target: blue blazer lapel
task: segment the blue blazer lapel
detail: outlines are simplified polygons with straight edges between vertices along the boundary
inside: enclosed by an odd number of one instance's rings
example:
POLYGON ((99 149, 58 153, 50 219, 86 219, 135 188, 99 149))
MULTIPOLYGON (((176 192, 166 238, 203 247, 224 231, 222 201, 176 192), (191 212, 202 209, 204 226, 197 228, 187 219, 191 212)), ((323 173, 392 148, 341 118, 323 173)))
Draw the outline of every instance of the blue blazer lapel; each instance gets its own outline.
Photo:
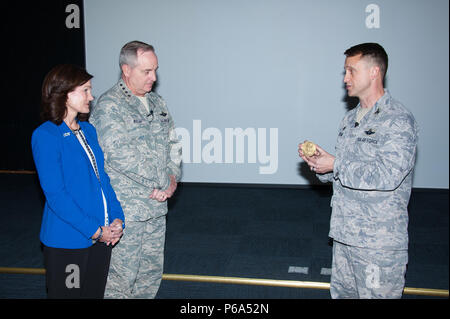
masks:
POLYGON ((68 127, 64 121, 59 125, 59 130, 60 130, 63 141, 63 143, 69 146, 71 151, 78 152, 76 153, 81 153, 80 157, 81 156, 86 160, 88 165, 91 166, 91 163, 89 158, 84 149, 78 140, 78 139, 73 133, 69 127, 68 127))

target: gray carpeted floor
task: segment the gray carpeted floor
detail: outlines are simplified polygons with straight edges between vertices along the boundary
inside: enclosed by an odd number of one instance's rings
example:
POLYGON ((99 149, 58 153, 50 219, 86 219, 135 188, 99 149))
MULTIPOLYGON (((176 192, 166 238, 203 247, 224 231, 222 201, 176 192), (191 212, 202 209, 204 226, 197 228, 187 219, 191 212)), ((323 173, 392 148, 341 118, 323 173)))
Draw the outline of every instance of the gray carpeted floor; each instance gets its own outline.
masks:
MULTIPOLYGON (((252 187, 218 185, 184 184, 179 187, 176 198, 171 200, 167 223, 165 265, 164 273, 239 277, 324 282, 330 281, 329 269, 331 265, 331 242, 328 238, 331 188, 327 187, 305 188, 252 187)), ((448 289, 448 255, 449 249, 448 190, 428 190, 414 189, 410 203, 410 237, 409 262, 406 280, 406 287, 448 289)), ((43 268, 43 261, 39 239, 40 218, 44 199, 35 175, 20 175, 0 174, 1 223, 0 228, 0 267, 28 267, 43 268)), ((174 298, 223 298, 228 299, 281 298, 330 299, 329 291, 325 290, 192 282, 184 282, 163 280, 157 298, 167 299, 174 298)), ((45 298, 45 276, 0 274, 0 298, 45 298)), ((423 296, 405 295, 404 298, 426 298, 423 296)))

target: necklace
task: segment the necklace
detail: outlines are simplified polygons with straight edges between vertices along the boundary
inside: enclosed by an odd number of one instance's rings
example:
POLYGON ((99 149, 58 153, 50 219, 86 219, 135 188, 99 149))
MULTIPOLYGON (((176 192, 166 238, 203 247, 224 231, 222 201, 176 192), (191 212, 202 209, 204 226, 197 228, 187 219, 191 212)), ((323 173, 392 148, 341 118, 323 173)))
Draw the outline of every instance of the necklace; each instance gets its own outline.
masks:
POLYGON ((71 131, 74 133, 78 132, 81 128, 79 124, 76 122, 75 121, 75 125, 78 127, 74 129, 73 127, 72 129, 72 124, 71 126, 68 122, 64 121, 71 131))

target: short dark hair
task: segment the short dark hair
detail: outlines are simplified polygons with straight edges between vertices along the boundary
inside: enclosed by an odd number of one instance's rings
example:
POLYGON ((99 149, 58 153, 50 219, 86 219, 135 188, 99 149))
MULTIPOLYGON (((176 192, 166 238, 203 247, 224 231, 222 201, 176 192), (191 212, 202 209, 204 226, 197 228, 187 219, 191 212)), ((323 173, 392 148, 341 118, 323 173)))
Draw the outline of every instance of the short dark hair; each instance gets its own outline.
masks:
POLYGON ((364 43, 353 46, 345 51, 344 54, 348 57, 352 57, 360 54, 364 57, 368 57, 372 59, 375 63, 375 64, 379 66, 382 75, 382 79, 384 80, 388 67, 388 56, 386 52, 382 46, 377 43, 364 43))
MULTIPOLYGON (((43 121, 50 121, 58 125, 61 124, 67 112, 66 104, 69 93, 90 80, 93 76, 88 73, 84 68, 70 64, 60 64, 51 69, 45 77, 42 85, 41 110, 41 117, 43 121)), ((89 114, 78 114, 78 119, 85 122, 88 118, 89 114)))

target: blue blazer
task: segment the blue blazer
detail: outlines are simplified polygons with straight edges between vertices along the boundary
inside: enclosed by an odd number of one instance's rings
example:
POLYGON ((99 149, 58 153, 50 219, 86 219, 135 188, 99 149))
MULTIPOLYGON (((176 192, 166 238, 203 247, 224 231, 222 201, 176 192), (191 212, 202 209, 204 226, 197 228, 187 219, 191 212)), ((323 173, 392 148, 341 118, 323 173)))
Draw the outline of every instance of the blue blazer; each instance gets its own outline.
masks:
POLYGON ((117 218, 125 222, 123 211, 110 182, 109 178, 104 170, 104 158, 103 153, 99 145, 95 128, 88 122, 79 122, 87 141, 95 156, 100 178, 100 183, 96 176, 88 156, 77 138, 63 121, 59 126, 47 120, 32 133, 32 151, 41 186, 46 198, 41 227, 40 238, 43 244, 50 247, 71 249, 86 248, 92 245, 91 238, 100 226, 104 226, 104 206, 101 192, 102 188, 107 202, 108 214, 110 223, 117 218))

